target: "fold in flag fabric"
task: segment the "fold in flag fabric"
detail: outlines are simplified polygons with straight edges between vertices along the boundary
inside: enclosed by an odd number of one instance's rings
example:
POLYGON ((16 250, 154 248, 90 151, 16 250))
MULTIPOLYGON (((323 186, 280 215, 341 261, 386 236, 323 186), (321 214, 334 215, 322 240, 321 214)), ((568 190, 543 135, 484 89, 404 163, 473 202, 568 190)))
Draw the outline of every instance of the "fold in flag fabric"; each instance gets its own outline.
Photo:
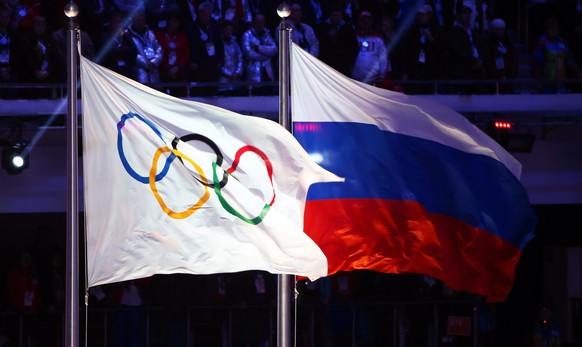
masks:
POLYGON ((317 183, 310 188, 305 210, 305 231, 321 248, 327 257, 330 274, 340 271, 366 269, 390 273, 419 273, 437 278, 453 289, 473 292, 487 297, 490 302, 504 300, 512 287, 515 269, 523 247, 532 238, 537 220, 525 191, 519 181, 521 165, 494 141, 459 114, 444 106, 415 97, 380 89, 351 80, 306 53, 296 45, 292 45, 291 93, 295 137, 320 165, 345 179, 345 183, 317 183))
POLYGON ((315 182, 341 180, 316 164, 288 131, 276 123, 265 119, 244 116, 216 107, 175 98, 149 88, 97 65, 81 56, 83 116, 83 147, 88 274, 89 286, 146 277, 156 274, 179 273, 203 274, 258 270, 281 274, 296 274, 314 279, 327 274, 327 261, 321 250, 303 231, 303 213, 308 186, 315 182))

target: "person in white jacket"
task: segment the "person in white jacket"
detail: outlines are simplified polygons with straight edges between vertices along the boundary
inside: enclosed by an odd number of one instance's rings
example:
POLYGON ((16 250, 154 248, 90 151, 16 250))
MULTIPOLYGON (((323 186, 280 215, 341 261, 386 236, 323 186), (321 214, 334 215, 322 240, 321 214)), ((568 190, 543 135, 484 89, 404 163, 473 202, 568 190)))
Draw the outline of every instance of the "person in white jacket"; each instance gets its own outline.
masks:
POLYGON ((300 4, 294 2, 291 6, 291 14, 288 19, 288 24, 292 29, 291 40, 313 56, 318 57, 319 53, 319 42, 312 27, 302 22, 302 10, 300 4))
POLYGON ((135 59, 135 78, 138 82, 146 84, 154 84, 160 82, 160 76, 158 68, 162 61, 163 57, 163 51, 162 47, 157 40, 154 32, 147 27, 147 22, 145 12, 139 10, 132 19, 132 25, 126 31, 126 33, 133 43, 137 52, 135 59))
POLYGON ((388 64, 386 49, 381 35, 373 31, 373 17, 369 12, 365 11, 359 15, 357 25, 357 36, 360 47, 359 52, 352 70, 352 78, 365 83, 370 84, 380 83, 384 80, 388 64))
POLYGON ((234 24, 229 21, 225 21, 222 25, 222 38, 224 45, 224 60, 221 69, 221 75, 220 82, 230 82, 239 81, 242 76, 244 70, 243 61, 243 55, 239 44, 236 38, 233 34, 234 30, 234 24))
POLYGON ((265 16, 261 14, 257 14, 253 21, 253 27, 243 34, 241 46, 245 60, 245 67, 247 80, 255 82, 271 81, 275 81, 275 73, 271 59, 277 55, 278 51, 277 45, 269 33, 265 26, 265 16))

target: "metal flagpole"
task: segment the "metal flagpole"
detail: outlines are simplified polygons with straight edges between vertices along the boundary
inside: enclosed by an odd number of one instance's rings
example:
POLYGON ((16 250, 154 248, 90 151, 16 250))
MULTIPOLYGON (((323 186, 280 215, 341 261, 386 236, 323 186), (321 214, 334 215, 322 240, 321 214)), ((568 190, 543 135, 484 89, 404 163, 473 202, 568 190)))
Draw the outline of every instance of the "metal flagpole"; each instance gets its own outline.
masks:
MULTIPOLYGON (((288 130, 292 132, 289 108, 289 90, 290 86, 289 82, 290 44, 290 29, 285 22, 285 18, 289 16, 291 12, 290 6, 284 2, 278 6, 277 13, 282 19, 279 30, 279 123, 288 130)), ((292 304, 294 289, 293 283, 294 279, 294 275, 278 275, 277 310, 277 347, 291 347, 292 335, 292 326, 291 322, 292 304)))
POLYGON ((65 5, 64 12, 69 19, 67 35, 67 55, 68 59, 67 70, 67 102, 68 106, 67 117, 67 181, 68 185, 67 196, 67 243, 66 274, 65 333, 64 346, 75 347, 79 346, 79 326, 78 257, 78 158, 77 135, 77 38, 77 26, 75 18, 78 14, 79 10, 78 6, 72 1, 65 5))

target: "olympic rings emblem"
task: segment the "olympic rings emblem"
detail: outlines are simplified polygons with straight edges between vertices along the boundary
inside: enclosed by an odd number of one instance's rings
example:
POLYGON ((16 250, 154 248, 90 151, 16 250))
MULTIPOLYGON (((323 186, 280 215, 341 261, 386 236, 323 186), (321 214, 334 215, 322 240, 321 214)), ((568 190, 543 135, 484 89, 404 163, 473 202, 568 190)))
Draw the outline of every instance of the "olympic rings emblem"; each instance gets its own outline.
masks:
POLYGON ((224 160, 222 153, 216 143, 204 135, 193 133, 179 137, 175 136, 171 144, 171 149, 165 142, 160 131, 155 124, 138 114, 131 112, 123 115, 117 125, 118 134, 117 145, 119 157, 126 172, 137 181, 144 184, 148 184, 162 210, 170 217, 176 219, 183 219, 192 215, 205 204, 210 197, 210 188, 212 188, 224 210, 247 223, 254 225, 261 223, 269 211, 275 200, 275 191, 273 183, 273 167, 270 160, 263 151, 256 147, 248 145, 242 147, 237 150, 231 167, 224 170, 223 179, 219 180, 217 168, 221 168, 224 160), (233 174, 237 168, 243 154, 248 152, 253 153, 263 160, 272 189, 272 198, 270 202, 264 204, 260 213, 254 217, 245 216, 233 207, 224 196, 222 189, 227 185, 229 176, 237 177, 233 174), (186 166, 184 160, 191 165, 198 177, 189 169, 196 183, 201 184, 204 188, 204 192, 192 206, 183 211, 173 211, 166 203, 157 188, 157 182, 165 178, 169 171, 172 163, 177 158, 182 165, 186 166), (142 122, 161 140, 164 145, 159 147, 154 154, 151 167, 148 175, 139 175, 130 164, 123 148, 123 130, 128 120, 134 118, 142 122), (178 144, 191 141, 199 141, 204 143, 215 153, 216 158, 212 163, 212 182, 209 181, 200 165, 178 149, 178 144), (162 170, 156 174, 161 155, 169 153, 165 160, 162 170))

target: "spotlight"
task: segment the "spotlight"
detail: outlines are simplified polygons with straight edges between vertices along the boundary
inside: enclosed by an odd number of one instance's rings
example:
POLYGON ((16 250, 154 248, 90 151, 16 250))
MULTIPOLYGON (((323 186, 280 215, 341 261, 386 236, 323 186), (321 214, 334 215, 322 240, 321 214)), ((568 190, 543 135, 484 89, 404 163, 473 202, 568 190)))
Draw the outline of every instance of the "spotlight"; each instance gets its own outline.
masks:
POLYGON ((20 141, 13 143, 11 147, 5 148, 2 153, 2 168, 6 170, 8 174, 19 174, 29 166, 29 151, 27 147, 28 142, 24 141, 20 141))

